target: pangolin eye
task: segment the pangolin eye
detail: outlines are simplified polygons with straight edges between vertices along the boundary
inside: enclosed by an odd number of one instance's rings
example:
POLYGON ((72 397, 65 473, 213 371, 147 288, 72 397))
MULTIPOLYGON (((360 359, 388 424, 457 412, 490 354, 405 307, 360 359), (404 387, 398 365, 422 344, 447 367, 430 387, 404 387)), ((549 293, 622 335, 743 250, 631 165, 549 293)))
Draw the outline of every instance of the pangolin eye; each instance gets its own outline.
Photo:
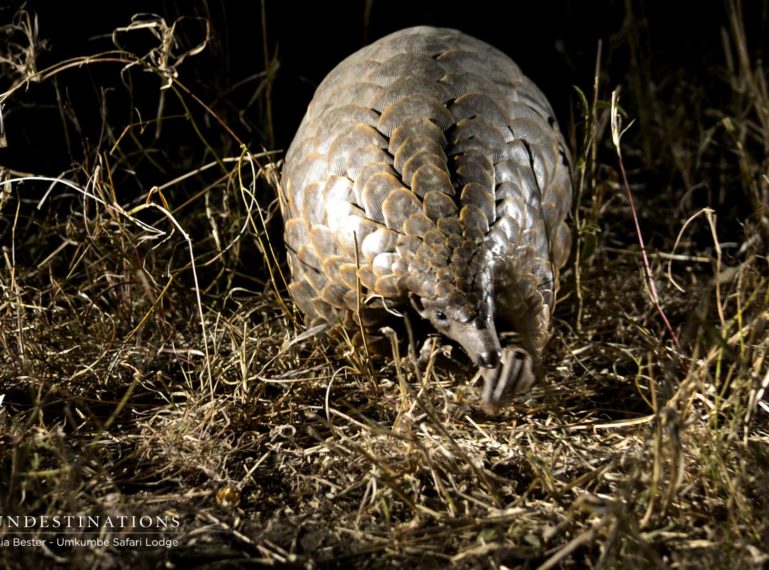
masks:
POLYGON ((448 318, 444 312, 440 311, 436 311, 434 316, 437 321, 446 321, 449 319, 448 318))

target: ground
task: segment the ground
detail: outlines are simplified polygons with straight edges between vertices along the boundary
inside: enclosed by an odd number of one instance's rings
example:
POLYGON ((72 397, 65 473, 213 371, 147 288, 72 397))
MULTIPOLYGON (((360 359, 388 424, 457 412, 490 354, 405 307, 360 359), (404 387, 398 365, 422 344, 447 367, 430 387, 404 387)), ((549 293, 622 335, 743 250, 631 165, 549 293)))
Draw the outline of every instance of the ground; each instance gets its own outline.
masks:
POLYGON ((767 4, 735 2, 721 4, 695 29, 676 29, 654 3, 631 1, 588 15, 567 1, 527 9, 521 37, 510 38, 503 21, 481 26, 494 4, 478 4, 479 16, 453 15, 428 2, 404 16, 406 4, 347 3, 344 23, 313 11, 298 23, 290 9, 268 2, 256 8, 248 27, 237 8, 200 2, 142 10, 130 5, 81 23, 71 10, 36 4, 0 11, 0 247, 0 559, 7 568, 211 567, 704 568, 762 568, 769 562, 769 361, 767 253, 769 246, 769 115, 766 58, 767 4), (418 22, 461 27, 507 51, 550 96, 571 146, 577 195, 573 211, 574 253, 565 267, 541 384, 492 418, 478 410, 478 380, 462 357, 436 343, 427 369, 415 368, 404 351, 373 360, 341 341, 307 334, 285 290, 287 275, 276 196, 283 152, 319 79, 346 53, 387 32, 418 22))

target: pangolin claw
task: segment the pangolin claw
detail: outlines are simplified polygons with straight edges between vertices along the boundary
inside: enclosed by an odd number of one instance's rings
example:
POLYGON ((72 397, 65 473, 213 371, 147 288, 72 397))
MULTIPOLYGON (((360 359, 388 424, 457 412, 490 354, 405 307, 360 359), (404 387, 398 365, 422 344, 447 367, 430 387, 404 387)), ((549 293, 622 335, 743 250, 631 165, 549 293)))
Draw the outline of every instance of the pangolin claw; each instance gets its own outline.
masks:
POLYGON ((532 356, 520 347, 503 347, 501 361, 497 367, 492 369, 482 369, 483 385, 481 409, 489 415, 495 415, 503 404, 514 396, 528 392, 537 380, 532 356))

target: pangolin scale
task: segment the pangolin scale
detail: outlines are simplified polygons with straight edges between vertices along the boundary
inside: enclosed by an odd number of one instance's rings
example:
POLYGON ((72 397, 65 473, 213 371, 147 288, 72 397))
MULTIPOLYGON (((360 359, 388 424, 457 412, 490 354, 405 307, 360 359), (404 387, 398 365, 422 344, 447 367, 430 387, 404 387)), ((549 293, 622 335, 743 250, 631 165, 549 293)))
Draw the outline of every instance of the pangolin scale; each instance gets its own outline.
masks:
POLYGON ((532 384, 541 352, 549 337, 559 271, 569 255, 571 236, 566 220, 573 200, 568 151, 548 100, 511 59, 486 43, 452 29, 417 27, 395 32, 355 52, 336 66, 320 84, 284 160, 281 201, 291 275, 290 294, 310 326, 322 324, 373 333, 391 315, 413 308, 437 330, 458 343, 484 372, 483 404, 490 411, 511 394, 525 390, 532 384))

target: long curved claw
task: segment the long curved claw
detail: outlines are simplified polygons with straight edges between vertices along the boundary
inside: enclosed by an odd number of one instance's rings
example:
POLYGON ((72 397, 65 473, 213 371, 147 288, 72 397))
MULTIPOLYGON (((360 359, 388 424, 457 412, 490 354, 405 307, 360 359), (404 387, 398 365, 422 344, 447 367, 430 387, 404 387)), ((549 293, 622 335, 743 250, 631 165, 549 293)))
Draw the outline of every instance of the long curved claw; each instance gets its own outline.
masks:
POLYGON ((488 415, 495 415, 504 402, 515 395, 529 391, 536 381, 537 377, 534 371, 534 362, 532 356, 526 351, 519 347, 503 347, 500 365, 493 369, 483 369, 482 374, 484 382, 481 407, 488 415))

